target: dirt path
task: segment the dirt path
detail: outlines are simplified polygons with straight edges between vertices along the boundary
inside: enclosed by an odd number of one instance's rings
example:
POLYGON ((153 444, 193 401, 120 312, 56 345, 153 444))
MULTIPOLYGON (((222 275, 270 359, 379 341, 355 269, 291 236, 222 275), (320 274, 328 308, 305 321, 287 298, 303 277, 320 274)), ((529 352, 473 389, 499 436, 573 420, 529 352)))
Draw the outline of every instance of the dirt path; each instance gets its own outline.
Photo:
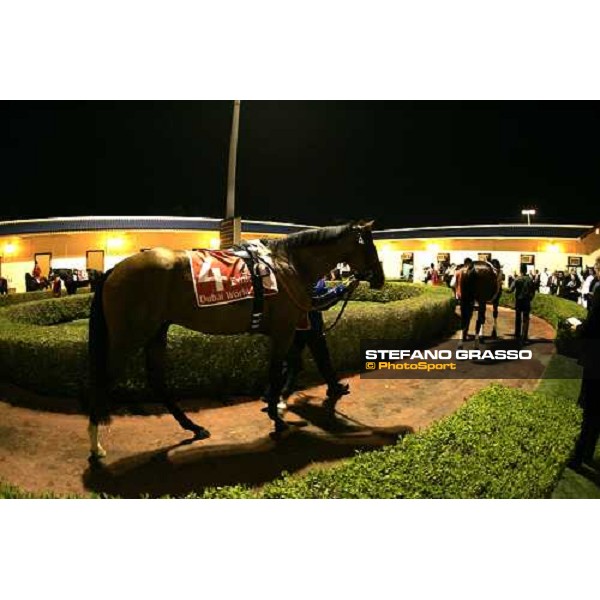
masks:
MULTIPOLYGON (((276 478, 282 471, 295 472, 353 455, 356 449, 374 448, 395 442, 399 433, 419 430, 456 410, 470 395, 494 381, 525 389, 534 389, 554 349, 552 328, 540 319, 532 318, 531 333, 536 360, 529 366, 528 378, 503 379, 510 375, 521 377, 518 363, 507 363, 502 369, 502 378, 455 380, 399 380, 361 379, 357 374, 348 378, 352 393, 339 401, 338 408, 348 419, 332 425, 326 420, 320 406, 325 394, 324 386, 311 388, 293 396, 287 420, 298 426, 288 438, 276 443, 269 438, 271 426, 260 401, 244 399, 229 407, 208 401, 187 403, 188 415, 211 431, 213 437, 204 441, 190 441, 170 415, 116 416, 109 432, 103 432, 102 440, 109 453, 104 469, 90 469, 87 461, 88 445, 85 417, 78 415, 44 410, 51 402, 61 410, 73 402, 66 399, 48 399, 4 384, 0 389, 0 478, 32 491, 52 490, 58 493, 88 494, 91 490, 134 498, 146 492, 153 496, 167 494, 180 495, 192 491, 200 492, 205 487, 242 483, 258 485, 276 478)), ((513 312, 501 308, 499 332, 512 331, 513 312)))

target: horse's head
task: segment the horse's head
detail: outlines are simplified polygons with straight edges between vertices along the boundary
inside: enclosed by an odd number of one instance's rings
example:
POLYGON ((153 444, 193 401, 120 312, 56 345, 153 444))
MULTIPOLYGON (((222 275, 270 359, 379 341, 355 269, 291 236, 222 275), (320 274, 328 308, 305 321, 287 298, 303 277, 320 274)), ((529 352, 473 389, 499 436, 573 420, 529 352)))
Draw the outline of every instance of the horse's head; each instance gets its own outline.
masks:
POLYGON ((370 282, 370 287, 376 289, 380 289, 384 286, 385 279, 381 263, 373 240, 372 231, 373 221, 365 222, 361 221, 353 224, 350 229, 350 234, 353 240, 348 254, 347 261, 351 268, 356 271, 356 275, 359 280, 370 282))

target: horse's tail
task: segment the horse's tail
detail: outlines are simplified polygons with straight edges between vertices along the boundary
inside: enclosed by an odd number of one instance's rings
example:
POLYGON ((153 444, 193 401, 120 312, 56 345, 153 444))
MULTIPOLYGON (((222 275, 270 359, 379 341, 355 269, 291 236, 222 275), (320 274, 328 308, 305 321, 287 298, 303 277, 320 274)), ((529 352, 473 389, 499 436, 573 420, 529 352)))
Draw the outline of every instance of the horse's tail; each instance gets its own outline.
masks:
POLYGON ((103 288, 106 280, 112 271, 112 268, 96 282, 95 291, 92 301, 90 312, 88 345, 90 365, 90 389, 88 409, 90 420, 93 424, 110 422, 108 387, 108 330, 103 307, 103 288))

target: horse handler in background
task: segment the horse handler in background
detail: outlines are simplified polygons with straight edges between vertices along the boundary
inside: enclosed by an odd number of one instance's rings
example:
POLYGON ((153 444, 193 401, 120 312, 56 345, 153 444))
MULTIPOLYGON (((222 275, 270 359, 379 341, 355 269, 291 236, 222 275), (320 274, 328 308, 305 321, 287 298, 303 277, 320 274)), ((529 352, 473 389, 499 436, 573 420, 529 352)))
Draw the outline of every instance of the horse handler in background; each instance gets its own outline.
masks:
POLYGON ((287 407, 286 401, 295 390, 297 379, 302 369, 302 352, 307 345, 314 359, 319 372, 327 384, 327 403, 332 407, 339 398, 349 393, 349 384, 340 382, 332 363, 326 341, 322 311, 329 309, 354 291, 359 284, 358 280, 352 278, 347 285, 339 284, 332 288, 327 288, 325 279, 320 279, 315 286, 312 299, 313 310, 304 315, 297 327, 292 345, 288 353, 284 368, 285 382, 282 392, 282 400, 278 407, 281 411, 287 407))
POLYGON ((535 294, 535 284, 533 280, 527 273, 527 266, 522 264, 520 270, 521 274, 511 283, 510 292, 515 292, 515 337, 518 342, 527 344, 530 318, 531 302, 535 294))

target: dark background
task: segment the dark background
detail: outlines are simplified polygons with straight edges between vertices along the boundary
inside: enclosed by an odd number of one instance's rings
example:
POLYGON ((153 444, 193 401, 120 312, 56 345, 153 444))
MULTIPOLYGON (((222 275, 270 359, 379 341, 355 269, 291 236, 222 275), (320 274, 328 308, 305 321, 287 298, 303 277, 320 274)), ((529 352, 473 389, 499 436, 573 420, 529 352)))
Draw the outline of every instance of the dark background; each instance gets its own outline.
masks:
MULTIPOLYGON (((242 101, 237 184, 237 213, 247 219, 269 219, 323 225, 364 217, 377 219, 377 228, 524 221, 520 209, 533 206, 538 210, 537 222, 596 224, 600 194, 600 104, 581 102, 283 102, 242 101)), ((0 156, 2 172, 0 219, 79 215, 173 215, 223 217, 232 102, 0 102, 0 156)))

